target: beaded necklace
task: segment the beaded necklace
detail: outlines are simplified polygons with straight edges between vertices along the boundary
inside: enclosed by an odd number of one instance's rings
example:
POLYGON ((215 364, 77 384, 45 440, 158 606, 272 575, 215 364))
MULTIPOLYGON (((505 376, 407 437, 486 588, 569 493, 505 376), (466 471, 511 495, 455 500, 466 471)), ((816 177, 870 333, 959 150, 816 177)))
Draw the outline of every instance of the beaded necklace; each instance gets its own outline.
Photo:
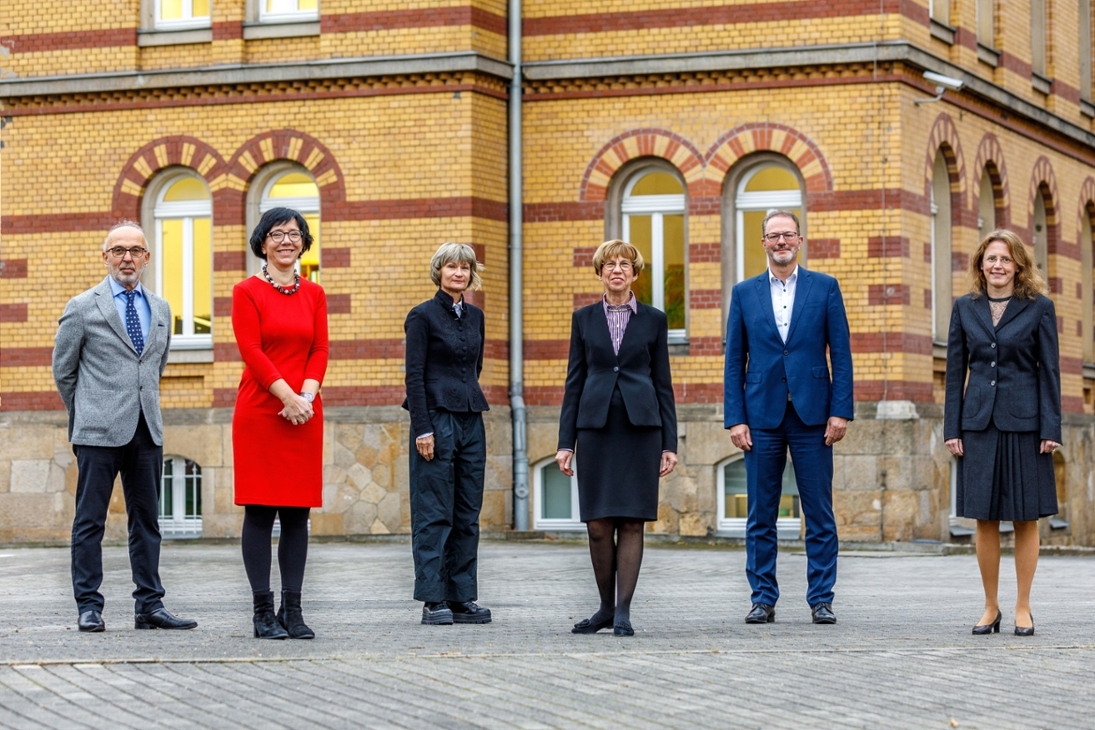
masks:
POLYGON ((299 273, 294 272, 295 280, 295 285, 290 289, 284 288, 275 282, 268 272, 266 263, 262 267, 262 272, 267 281, 280 293, 288 296, 296 293, 299 289, 301 284, 299 273))

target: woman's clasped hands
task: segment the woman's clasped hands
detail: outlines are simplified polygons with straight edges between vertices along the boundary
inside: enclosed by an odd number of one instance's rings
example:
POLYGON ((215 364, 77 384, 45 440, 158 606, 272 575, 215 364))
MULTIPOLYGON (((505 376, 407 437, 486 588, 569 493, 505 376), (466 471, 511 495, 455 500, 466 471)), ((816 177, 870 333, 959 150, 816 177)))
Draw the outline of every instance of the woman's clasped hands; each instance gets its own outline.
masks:
POLYGON ((283 399, 283 408, 278 414, 294 425, 301 425, 305 423, 314 416, 314 410, 312 405, 309 401, 299 394, 294 393, 283 399))

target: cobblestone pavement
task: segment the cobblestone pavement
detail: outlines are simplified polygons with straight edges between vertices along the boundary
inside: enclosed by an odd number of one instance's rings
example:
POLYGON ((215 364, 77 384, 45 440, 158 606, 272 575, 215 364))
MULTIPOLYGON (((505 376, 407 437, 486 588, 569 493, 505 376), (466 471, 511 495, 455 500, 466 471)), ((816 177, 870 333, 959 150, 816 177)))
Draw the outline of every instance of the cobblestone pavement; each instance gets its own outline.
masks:
POLYGON ((1006 555, 1002 583, 1005 633, 987 637, 969 635, 981 612, 980 584, 974 557, 845 551, 840 561, 835 626, 813 626, 805 600, 805 557, 787 550, 779 558, 783 595, 774 625, 750 626, 742 622, 749 605, 742 550, 648 547, 633 611, 635 638, 571 635, 568 627, 597 607, 587 550, 582 544, 483 543, 480 562, 480 599, 496 616, 490 625, 429 627, 418 624, 420 605, 413 601, 409 544, 313 544, 304 597, 305 617, 318 634, 314 641, 261 642, 250 638, 250 598, 237 546, 165 544, 161 565, 168 609, 200 622, 192 632, 134 631, 126 550, 106 549, 106 634, 79 634, 70 593, 68 549, 0 549, 0 728, 511 728, 596 727, 674 728, 1092 728, 1095 685, 1095 557, 1043 557, 1035 584, 1036 636, 1024 640, 1011 634, 1013 574, 1006 555))

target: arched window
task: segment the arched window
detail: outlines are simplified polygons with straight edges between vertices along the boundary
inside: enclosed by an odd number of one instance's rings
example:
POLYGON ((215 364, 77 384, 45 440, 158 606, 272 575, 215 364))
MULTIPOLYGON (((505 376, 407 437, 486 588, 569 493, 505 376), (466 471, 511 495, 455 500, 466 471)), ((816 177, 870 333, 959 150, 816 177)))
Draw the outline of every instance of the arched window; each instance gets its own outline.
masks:
POLYGON ((1032 241, 1034 252, 1035 262, 1044 276, 1048 276, 1048 245, 1049 229, 1047 219, 1047 211, 1046 200, 1048 192, 1042 183, 1035 196, 1032 241))
POLYGON ((1087 201, 1081 216, 1081 235, 1080 240, 1082 275, 1082 309, 1083 355, 1085 364, 1092 364, 1095 360, 1095 315, 1092 310, 1095 305, 1095 271, 1095 224, 1095 201, 1087 201))
POLYGON ((210 0, 154 0, 155 10, 155 29, 160 30, 181 30, 197 28, 206 28, 210 26, 210 0))
POLYGON ((181 349, 212 348, 212 200, 204 181, 191 173, 166 177, 155 197, 153 212, 155 223, 153 265, 155 272, 155 290, 170 303, 173 318, 172 347, 181 349))
POLYGON ((200 464, 180 456, 165 456, 163 463, 163 477, 159 508, 159 527, 164 538, 189 538, 202 537, 202 516, 201 498, 202 476, 200 464))
POLYGON ((263 183, 258 209, 260 215, 275 207, 285 207, 293 209, 301 213, 307 222, 315 242, 299 261, 299 270, 302 277, 318 283, 320 271, 320 202, 318 186, 311 176, 295 167, 283 168, 278 170, 263 183))
POLYGON ((639 301, 662 310, 667 314, 670 339, 681 339, 685 337, 686 317, 685 234, 685 214, 686 204, 683 184, 674 173, 660 169, 646 169, 634 175, 624 189, 621 205, 622 223, 622 238, 638 248, 646 262, 646 268, 635 284, 634 291, 639 301))
POLYGON ((978 242, 990 232, 999 227, 996 217, 995 197, 992 178, 990 170, 986 167, 982 175, 979 191, 978 210, 978 242))
POLYGON ((948 334, 952 303, 952 215, 950 178, 944 153, 940 149, 934 161, 931 191, 931 243, 932 331, 933 341, 945 342, 948 334))
MULTIPOLYGON (((785 166, 777 164, 764 164, 747 171, 738 184, 735 199, 736 223, 736 282, 761 274, 768 266, 766 255, 761 243, 763 234, 762 223, 767 213, 773 210, 787 210, 795 213, 799 218, 805 232, 805 222, 803 218, 802 193, 798 177, 785 166)), ((805 261, 800 253, 800 263, 805 261)))
POLYGON ((584 525, 580 519, 577 485, 577 475, 568 477, 560 471, 556 462, 551 458, 536 464, 533 469, 534 514, 533 527, 538 530, 557 531, 584 530, 584 525))
MULTIPOLYGON (((748 509, 746 471, 744 459, 739 456, 717 465, 717 500, 718 518, 717 529, 719 534, 732 537, 745 537, 748 509)), ((797 539, 801 533, 801 517, 799 493, 792 462, 788 459, 783 478, 777 529, 778 539, 797 539)))

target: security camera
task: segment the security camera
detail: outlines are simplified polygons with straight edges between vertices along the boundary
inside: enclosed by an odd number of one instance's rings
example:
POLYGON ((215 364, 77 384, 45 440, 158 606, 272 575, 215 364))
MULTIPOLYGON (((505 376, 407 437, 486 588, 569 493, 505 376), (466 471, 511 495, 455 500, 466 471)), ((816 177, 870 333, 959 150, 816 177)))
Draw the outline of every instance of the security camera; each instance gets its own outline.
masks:
POLYGON ((944 94, 947 90, 958 91, 964 87, 964 81, 962 80, 929 71, 925 71, 923 74, 924 79, 934 84, 936 95, 930 98, 914 100, 914 104, 918 106, 922 104, 932 103, 941 100, 944 94))
POLYGON ((944 90, 960 91, 964 86, 964 81, 962 80, 929 71, 925 71, 923 74, 924 79, 938 86, 943 88, 939 91, 944 90))

